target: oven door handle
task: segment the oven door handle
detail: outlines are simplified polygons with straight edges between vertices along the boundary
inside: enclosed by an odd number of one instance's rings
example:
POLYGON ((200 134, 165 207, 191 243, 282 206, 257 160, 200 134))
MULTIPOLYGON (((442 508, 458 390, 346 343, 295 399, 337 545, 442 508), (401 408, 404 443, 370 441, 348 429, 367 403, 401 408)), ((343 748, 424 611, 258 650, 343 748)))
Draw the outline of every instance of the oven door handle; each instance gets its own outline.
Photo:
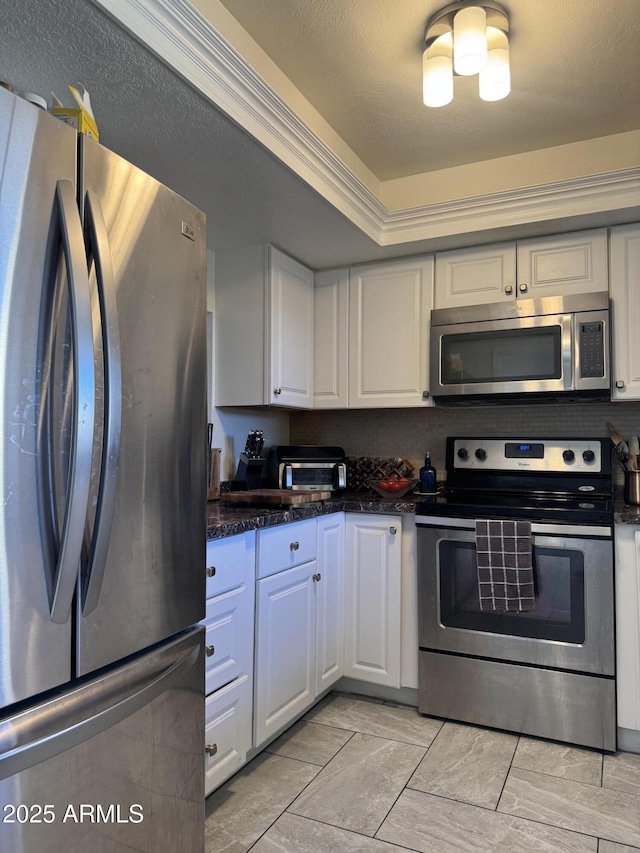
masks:
MULTIPOLYGON (((585 537, 612 538, 612 527, 605 525, 590 525, 537 523, 533 522, 531 526, 531 532, 538 535, 561 536, 573 538, 580 536, 585 537)), ((457 529, 474 531, 475 527, 475 519, 425 516, 417 515, 416 520, 416 527, 457 529)))

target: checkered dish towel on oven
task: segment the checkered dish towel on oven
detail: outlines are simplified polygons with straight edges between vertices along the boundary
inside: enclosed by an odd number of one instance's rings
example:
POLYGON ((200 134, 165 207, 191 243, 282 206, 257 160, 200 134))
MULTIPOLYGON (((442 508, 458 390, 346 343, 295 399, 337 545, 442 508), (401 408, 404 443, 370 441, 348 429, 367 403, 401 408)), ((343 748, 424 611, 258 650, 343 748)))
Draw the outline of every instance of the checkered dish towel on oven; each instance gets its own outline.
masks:
POLYGON ((484 611, 530 611, 535 605, 535 599, 532 556, 531 523, 526 521, 498 520, 476 520, 476 546, 480 609, 484 611))

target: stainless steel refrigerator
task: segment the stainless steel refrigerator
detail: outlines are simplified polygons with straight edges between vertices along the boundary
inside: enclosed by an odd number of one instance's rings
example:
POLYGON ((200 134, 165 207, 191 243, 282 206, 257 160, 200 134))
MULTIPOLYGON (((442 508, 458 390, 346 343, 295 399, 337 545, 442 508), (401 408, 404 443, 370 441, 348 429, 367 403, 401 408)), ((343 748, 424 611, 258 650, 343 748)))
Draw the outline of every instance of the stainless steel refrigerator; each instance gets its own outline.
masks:
POLYGON ((132 853, 200 853, 204 846, 204 718, 203 631, 194 625, 204 616, 206 493, 205 475, 206 370, 205 217, 185 200, 95 142, 0 87, 0 405, 2 426, 0 439, 0 850, 12 853, 132 853))

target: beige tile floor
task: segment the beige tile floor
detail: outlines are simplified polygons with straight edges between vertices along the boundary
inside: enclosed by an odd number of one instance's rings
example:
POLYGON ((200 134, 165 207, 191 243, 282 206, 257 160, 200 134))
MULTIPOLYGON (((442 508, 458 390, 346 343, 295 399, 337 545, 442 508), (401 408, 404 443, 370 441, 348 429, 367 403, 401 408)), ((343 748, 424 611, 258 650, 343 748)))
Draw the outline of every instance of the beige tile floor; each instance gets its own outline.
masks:
POLYGON ((206 800, 206 853, 384 853, 415 851, 430 853, 640 853, 640 756, 624 753, 614 755, 423 717, 411 708, 334 693, 322 700, 303 718, 206 800))

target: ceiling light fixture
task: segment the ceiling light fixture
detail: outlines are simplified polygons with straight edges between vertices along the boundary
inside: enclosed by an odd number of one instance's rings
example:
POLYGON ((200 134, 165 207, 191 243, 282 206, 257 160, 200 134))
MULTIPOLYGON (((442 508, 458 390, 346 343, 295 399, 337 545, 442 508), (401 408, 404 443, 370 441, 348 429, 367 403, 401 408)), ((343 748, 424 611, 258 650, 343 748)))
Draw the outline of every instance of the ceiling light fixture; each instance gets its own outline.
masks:
POLYGON ((428 21, 425 36, 426 48, 423 55, 423 99, 426 106, 435 107, 446 105, 453 99, 453 74, 462 76, 479 75, 479 95, 485 101, 495 101, 504 98, 510 90, 509 49, 508 37, 509 23, 506 11, 497 3, 489 2, 476 3, 471 0, 459 0, 443 8, 428 21))

